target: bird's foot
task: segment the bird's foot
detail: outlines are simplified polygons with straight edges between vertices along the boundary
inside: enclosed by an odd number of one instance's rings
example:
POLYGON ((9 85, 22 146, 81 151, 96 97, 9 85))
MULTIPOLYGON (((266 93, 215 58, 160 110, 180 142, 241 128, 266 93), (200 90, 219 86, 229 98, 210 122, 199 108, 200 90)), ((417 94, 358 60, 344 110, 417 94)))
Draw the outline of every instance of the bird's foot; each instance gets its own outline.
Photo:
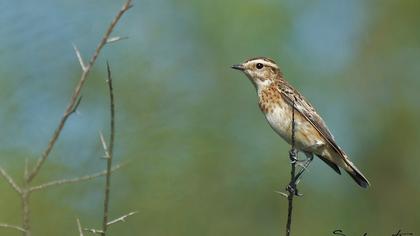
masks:
POLYGON ((291 149, 289 152, 289 156, 291 164, 294 164, 300 161, 298 158, 298 151, 295 149, 291 149))

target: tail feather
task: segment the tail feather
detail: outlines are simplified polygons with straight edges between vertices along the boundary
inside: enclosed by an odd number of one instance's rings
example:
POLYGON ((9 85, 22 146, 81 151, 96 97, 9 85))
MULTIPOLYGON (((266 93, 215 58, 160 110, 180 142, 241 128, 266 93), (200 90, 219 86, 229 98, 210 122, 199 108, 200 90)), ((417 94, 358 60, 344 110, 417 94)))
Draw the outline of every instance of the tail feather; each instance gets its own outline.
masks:
POLYGON ((317 155, 318 157, 334 170, 337 174, 341 175, 341 172, 339 168, 335 163, 331 161, 327 158, 320 155, 317 155))
POLYGON ((359 171, 353 163, 346 158, 345 157, 346 163, 346 167, 348 168, 345 168, 346 172, 353 178, 358 185, 364 188, 370 187, 369 186, 370 184, 366 177, 359 171))

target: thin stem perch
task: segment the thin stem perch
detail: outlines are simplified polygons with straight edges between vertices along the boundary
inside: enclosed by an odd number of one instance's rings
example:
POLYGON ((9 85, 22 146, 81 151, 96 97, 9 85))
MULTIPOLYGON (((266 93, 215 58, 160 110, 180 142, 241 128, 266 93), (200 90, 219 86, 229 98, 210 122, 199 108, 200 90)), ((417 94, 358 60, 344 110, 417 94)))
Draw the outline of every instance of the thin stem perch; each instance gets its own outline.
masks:
POLYGON ((107 158, 107 168, 105 188, 104 207, 102 227, 102 235, 105 236, 108 226, 109 201, 110 197, 111 177, 111 172, 113 156, 113 152, 115 133, 115 108, 113 88, 111 70, 108 61, 107 63, 107 73, 108 77, 107 82, 109 90, 110 106, 110 134, 109 145, 108 149, 104 142, 104 147, 107 158))
POLYGON ((293 207, 293 199, 296 194, 297 196, 296 179, 296 170, 297 152, 295 148, 295 104, 293 100, 292 107, 292 129, 291 140, 292 146, 290 151, 289 152, 289 156, 291 164, 291 179, 286 189, 288 192, 287 196, 288 202, 288 210, 286 228, 286 236, 290 236, 291 232, 292 215, 293 207))

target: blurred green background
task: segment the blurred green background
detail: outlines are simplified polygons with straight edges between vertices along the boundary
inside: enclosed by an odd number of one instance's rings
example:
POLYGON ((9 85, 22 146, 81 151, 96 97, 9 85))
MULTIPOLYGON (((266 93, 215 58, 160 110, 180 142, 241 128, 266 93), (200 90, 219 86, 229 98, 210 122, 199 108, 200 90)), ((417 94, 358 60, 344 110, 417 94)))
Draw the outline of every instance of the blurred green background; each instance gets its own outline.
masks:
MULTIPOLYGON (((140 211, 126 222, 110 227, 110 235, 283 235, 288 201, 275 192, 284 188, 289 180, 288 145, 271 130, 257 106, 254 88, 244 75, 232 70, 229 66, 255 56, 269 56, 279 63, 287 79, 311 101, 328 124, 337 141, 369 179, 372 187, 367 190, 361 189, 345 174, 339 176, 317 158, 300 184, 304 197, 295 200, 293 235, 332 235, 332 230, 341 229, 348 235, 390 235, 400 230, 420 234, 420 95, 420 1, 349 1, 319 0, 315 1, 239 0, 188 1, 184 0, 137 0, 114 32, 113 36, 128 36, 129 39, 107 46, 97 62, 83 92, 83 100, 78 113, 70 118, 56 146, 36 183, 91 173, 105 168, 98 131, 108 132, 108 104, 105 61, 109 60, 113 71, 117 112, 115 162, 131 161, 129 165, 114 174, 112 184, 111 219, 133 210, 140 211)), ((26 157, 33 163, 45 147, 63 112, 81 72, 71 43, 75 43, 87 60, 111 20, 123 1, 76 0, 66 1, 42 0, 38 1, 2 0, 0 4, 0 164, 20 181, 26 157)), ((80 218, 83 226, 100 228, 104 182, 102 178, 80 184, 63 186, 33 194, 31 215, 34 235, 77 235, 76 217, 80 218)), ((0 184, 0 222, 20 224, 20 200, 2 178, 0 184)), ((20 235, 14 231, 0 228, 0 235, 20 235)))

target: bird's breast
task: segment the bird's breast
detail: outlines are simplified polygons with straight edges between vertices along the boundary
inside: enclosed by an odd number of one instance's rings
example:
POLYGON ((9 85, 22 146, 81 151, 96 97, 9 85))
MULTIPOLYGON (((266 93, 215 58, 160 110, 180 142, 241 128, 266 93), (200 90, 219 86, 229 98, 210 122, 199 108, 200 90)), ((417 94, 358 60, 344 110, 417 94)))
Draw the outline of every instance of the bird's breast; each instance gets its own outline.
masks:
POLYGON ((278 90, 268 88, 259 92, 259 106, 261 110, 264 114, 268 122, 273 129, 284 139, 289 142, 290 136, 289 134, 291 130, 291 126, 292 112, 291 108, 283 99, 278 91, 278 90))
POLYGON ((267 120, 269 124, 274 130, 277 133, 284 139, 288 142, 290 142, 291 125, 292 117, 291 109, 289 108, 288 104, 283 103, 278 103, 276 104, 271 104, 269 109, 265 109, 266 111, 267 112, 263 111, 267 120))
MULTIPOLYGON (((290 144, 291 143, 292 119, 292 107, 282 99, 281 95, 273 99, 269 97, 264 96, 260 96, 259 105, 267 120, 272 129, 287 142, 290 144)), ((318 147, 324 143, 322 138, 314 127, 308 122, 305 119, 299 112, 295 110, 294 121, 295 119, 295 139, 297 148, 302 150, 309 151, 316 151, 311 149, 318 147)))

